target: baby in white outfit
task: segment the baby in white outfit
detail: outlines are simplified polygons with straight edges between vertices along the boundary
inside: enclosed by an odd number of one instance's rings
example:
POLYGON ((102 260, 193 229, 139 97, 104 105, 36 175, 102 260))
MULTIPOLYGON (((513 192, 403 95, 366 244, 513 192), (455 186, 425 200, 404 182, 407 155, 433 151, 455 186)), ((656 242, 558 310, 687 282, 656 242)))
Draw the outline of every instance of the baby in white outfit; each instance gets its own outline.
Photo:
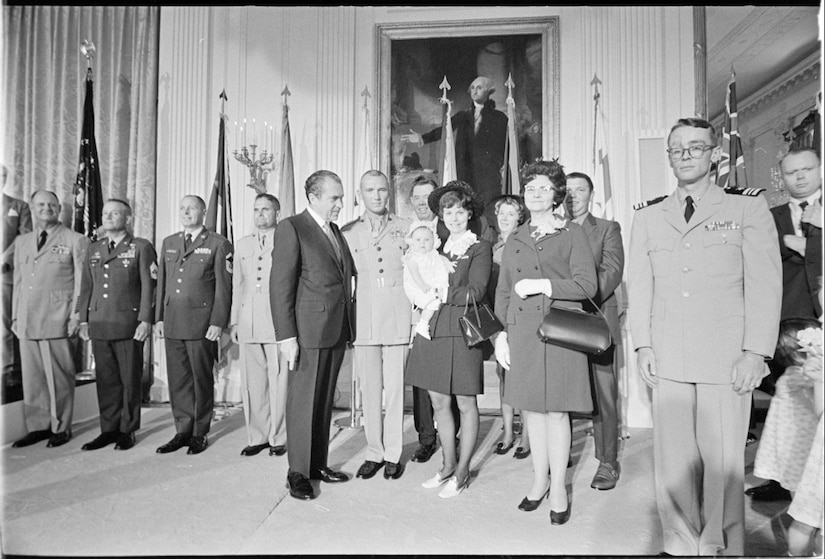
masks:
POLYGON ((440 244, 433 222, 415 221, 410 227, 406 238, 409 248, 404 257, 403 285, 405 292, 412 303, 421 310, 421 316, 415 328, 416 333, 431 340, 429 323, 436 311, 446 299, 449 282, 448 275, 454 270, 454 264, 436 250, 440 244))

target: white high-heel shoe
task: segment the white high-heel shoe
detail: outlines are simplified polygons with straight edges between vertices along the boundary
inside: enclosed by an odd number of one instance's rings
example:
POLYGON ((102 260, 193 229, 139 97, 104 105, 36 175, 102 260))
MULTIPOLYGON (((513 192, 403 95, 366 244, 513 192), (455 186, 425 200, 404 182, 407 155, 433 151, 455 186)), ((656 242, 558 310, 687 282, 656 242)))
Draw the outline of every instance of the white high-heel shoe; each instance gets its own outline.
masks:
POLYGON ((446 476, 442 478, 440 475, 440 472, 436 472, 435 476, 427 480, 421 484, 423 488, 429 489, 433 489, 439 487, 445 483, 451 478, 451 474, 446 476))
POLYGON ((451 498, 458 495, 469 486, 469 475, 460 486, 456 476, 453 476, 448 479, 446 484, 439 494, 439 497, 444 498, 451 498))

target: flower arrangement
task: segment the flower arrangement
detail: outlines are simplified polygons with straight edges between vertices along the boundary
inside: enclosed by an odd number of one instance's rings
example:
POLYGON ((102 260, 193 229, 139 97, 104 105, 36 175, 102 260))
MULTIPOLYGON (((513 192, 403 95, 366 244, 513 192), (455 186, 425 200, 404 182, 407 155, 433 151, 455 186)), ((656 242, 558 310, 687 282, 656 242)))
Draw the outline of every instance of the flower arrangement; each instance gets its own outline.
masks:
POLYGON ((549 223, 537 223, 535 231, 530 235, 537 240, 545 236, 553 234, 561 230, 567 230, 567 221, 563 216, 553 213, 550 219, 549 223))

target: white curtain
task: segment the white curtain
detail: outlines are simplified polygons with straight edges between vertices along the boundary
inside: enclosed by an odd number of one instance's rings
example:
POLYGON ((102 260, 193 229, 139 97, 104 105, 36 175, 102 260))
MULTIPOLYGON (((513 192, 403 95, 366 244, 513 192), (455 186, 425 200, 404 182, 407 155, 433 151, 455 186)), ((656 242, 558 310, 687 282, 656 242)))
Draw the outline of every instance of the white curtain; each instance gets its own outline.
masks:
POLYGON ((94 85, 95 130, 104 199, 114 197, 128 200, 134 209, 134 231, 136 235, 154 241, 156 130, 160 8, 154 7, 7 6, 2 8, 3 51, 2 162, 9 170, 7 192, 26 200, 37 189, 52 189, 61 199, 63 224, 70 225, 72 206, 72 189, 77 172, 87 61, 79 49, 84 39, 93 42, 97 50, 92 62, 94 85))

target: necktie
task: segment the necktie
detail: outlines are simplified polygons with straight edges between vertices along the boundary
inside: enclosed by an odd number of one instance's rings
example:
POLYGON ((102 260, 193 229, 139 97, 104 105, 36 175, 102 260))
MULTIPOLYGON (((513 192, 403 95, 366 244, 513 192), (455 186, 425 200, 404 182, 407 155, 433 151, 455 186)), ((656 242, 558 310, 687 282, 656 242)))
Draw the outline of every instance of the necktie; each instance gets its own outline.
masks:
POLYGON ((109 245, 109 251, 110 253, 114 251, 116 245, 114 241, 112 240, 110 240, 109 245))
POLYGON ((38 251, 44 246, 47 238, 47 233, 45 230, 41 232, 37 243, 37 247, 38 251))
POLYGON ((342 257, 340 248, 338 244, 337 240, 331 230, 329 223, 325 223, 323 229, 333 247, 338 263, 341 264, 342 262, 342 257))
POLYGON ((801 210, 800 217, 800 228, 802 232, 803 236, 807 237, 810 232, 810 224, 802 221, 802 217, 801 217, 805 210, 808 205, 808 201, 804 201, 799 204, 799 209, 801 210))
POLYGON ((184 250, 188 252, 189 246, 190 246, 192 241, 192 237, 190 233, 185 234, 184 245, 184 250))
POLYGON ((694 208, 694 204, 693 200, 691 196, 687 196, 685 200, 686 203, 685 212, 684 214, 686 222, 689 222, 695 210, 694 208))

